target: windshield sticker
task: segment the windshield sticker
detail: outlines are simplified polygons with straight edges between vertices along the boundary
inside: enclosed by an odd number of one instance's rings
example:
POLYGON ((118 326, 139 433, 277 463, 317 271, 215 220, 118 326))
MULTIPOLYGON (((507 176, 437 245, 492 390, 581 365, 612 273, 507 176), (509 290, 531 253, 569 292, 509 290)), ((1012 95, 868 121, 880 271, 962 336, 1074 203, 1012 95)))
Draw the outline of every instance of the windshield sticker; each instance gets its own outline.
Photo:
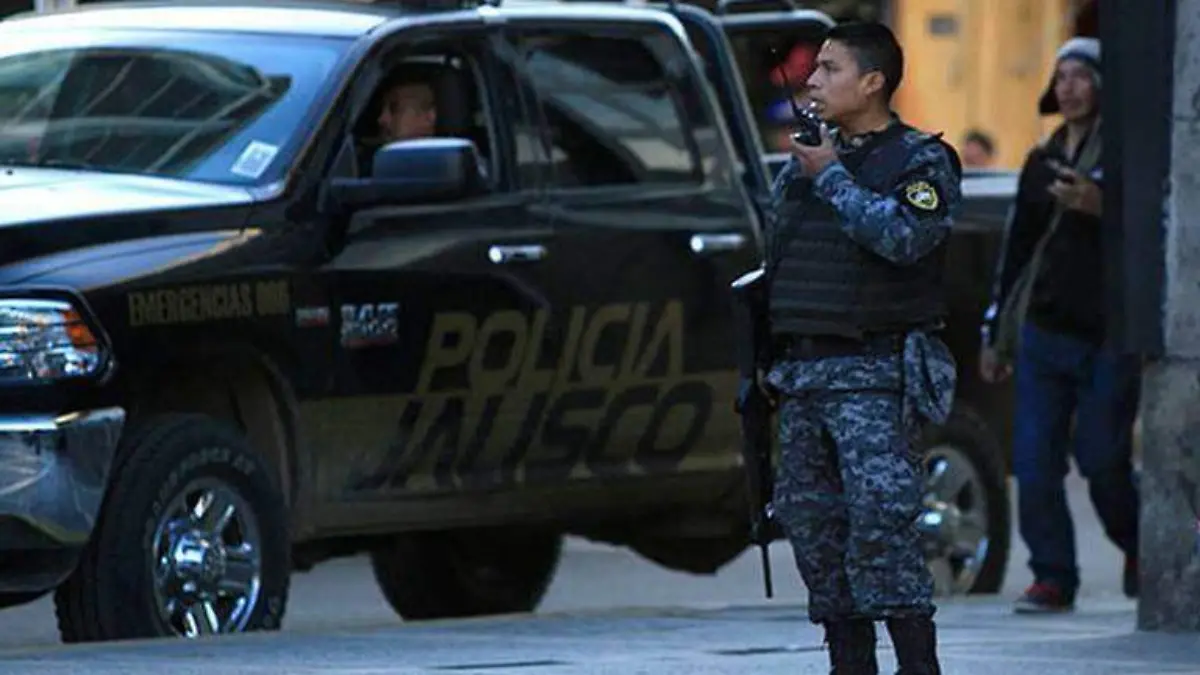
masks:
POLYGON ((231 173, 252 179, 257 179, 262 175, 280 150, 277 146, 258 141, 252 141, 238 158, 230 169, 231 173))

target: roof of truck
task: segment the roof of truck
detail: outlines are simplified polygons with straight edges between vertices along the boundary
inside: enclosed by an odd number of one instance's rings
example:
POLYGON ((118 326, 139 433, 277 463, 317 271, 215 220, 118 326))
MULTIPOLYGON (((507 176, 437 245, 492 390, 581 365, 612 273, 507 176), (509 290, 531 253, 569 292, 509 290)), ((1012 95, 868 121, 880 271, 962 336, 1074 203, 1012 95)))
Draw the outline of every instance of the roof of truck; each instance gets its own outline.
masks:
POLYGON ((466 1, 428 0, 424 2, 409 0, 346 0, 339 2, 315 0, 145 0, 90 3, 73 9, 42 14, 24 13, 0 22, 0 32, 37 30, 56 31, 75 29, 150 29, 264 33, 354 38, 366 34, 390 20, 406 16, 420 16, 435 12, 489 11, 502 14, 551 13, 562 16, 596 16, 613 19, 646 17, 647 9, 618 2, 578 2, 562 3, 555 0, 514 0, 501 6, 466 1))

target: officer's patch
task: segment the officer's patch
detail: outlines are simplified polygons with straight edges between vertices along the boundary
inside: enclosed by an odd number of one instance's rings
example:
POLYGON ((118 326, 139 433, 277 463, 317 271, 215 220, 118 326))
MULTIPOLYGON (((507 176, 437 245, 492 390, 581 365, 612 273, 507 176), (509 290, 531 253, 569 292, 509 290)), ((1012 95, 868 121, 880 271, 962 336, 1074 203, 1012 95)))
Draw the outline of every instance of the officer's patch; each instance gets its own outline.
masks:
POLYGON ((938 208, 940 201, 937 191, 931 184, 925 181, 917 181, 906 186, 905 191, 905 197, 908 202, 915 207, 923 210, 932 211, 938 208))

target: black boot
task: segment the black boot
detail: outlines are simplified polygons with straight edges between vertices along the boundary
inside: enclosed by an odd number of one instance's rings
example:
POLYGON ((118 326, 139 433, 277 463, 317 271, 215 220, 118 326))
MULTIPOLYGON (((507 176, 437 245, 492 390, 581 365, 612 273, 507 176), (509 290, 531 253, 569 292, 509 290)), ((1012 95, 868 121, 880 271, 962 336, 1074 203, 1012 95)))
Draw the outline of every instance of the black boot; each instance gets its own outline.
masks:
POLYGON ((886 625, 893 644, 899 668, 897 675, 942 675, 936 653, 936 632, 934 623, 931 618, 919 617, 906 617, 886 619, 886 625))
POLYGON ((831 669, 831 675, 878 675, 878 667, 875 654, 876 636, 874 622, 868 619, 849 619, 825 622, 826 641, 829 646, 831 669))

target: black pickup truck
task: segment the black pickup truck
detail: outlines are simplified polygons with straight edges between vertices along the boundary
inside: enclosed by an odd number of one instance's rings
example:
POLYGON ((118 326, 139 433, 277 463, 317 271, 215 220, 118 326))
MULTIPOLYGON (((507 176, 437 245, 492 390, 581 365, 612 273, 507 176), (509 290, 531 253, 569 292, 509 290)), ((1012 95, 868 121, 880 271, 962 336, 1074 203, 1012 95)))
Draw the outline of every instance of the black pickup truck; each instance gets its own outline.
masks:
MULTIPOLYGON (((330 558, 367 553, 386 599, 405 620, 534 610, 554 573, 566 533, 621 544, 672 569, 711 574, 747 548, 747 503, 739 453, 728 283, 760 261, 760 214, 772 170, 751 100, 757 48, 769 40, 811 39, 824 18, 807 11, 537 2, 444 7, 391 3, 242 2, 115 3, 0 22, 0 566, 0 603, 14 606, 53 591, 62 639, 78 641, 276 629, 283 619, 291 574, 330 558), (377 137, 382 83, 396 68, 429 72, 438 107, 435 137, 384 144, 377 137)), ((931 559, 947 592, 994 592, 1004 575, 1009 527, 1001 435, 1006 425, 1001 396, 974 384, 974 336, 1005 199, 1001 187, 991 197, 979 191, 955 235, 950 264, 956 317, 948 335, 964 369, 959 402, 949 425, 929 432, 929 506, 922 519, 931 559)))

